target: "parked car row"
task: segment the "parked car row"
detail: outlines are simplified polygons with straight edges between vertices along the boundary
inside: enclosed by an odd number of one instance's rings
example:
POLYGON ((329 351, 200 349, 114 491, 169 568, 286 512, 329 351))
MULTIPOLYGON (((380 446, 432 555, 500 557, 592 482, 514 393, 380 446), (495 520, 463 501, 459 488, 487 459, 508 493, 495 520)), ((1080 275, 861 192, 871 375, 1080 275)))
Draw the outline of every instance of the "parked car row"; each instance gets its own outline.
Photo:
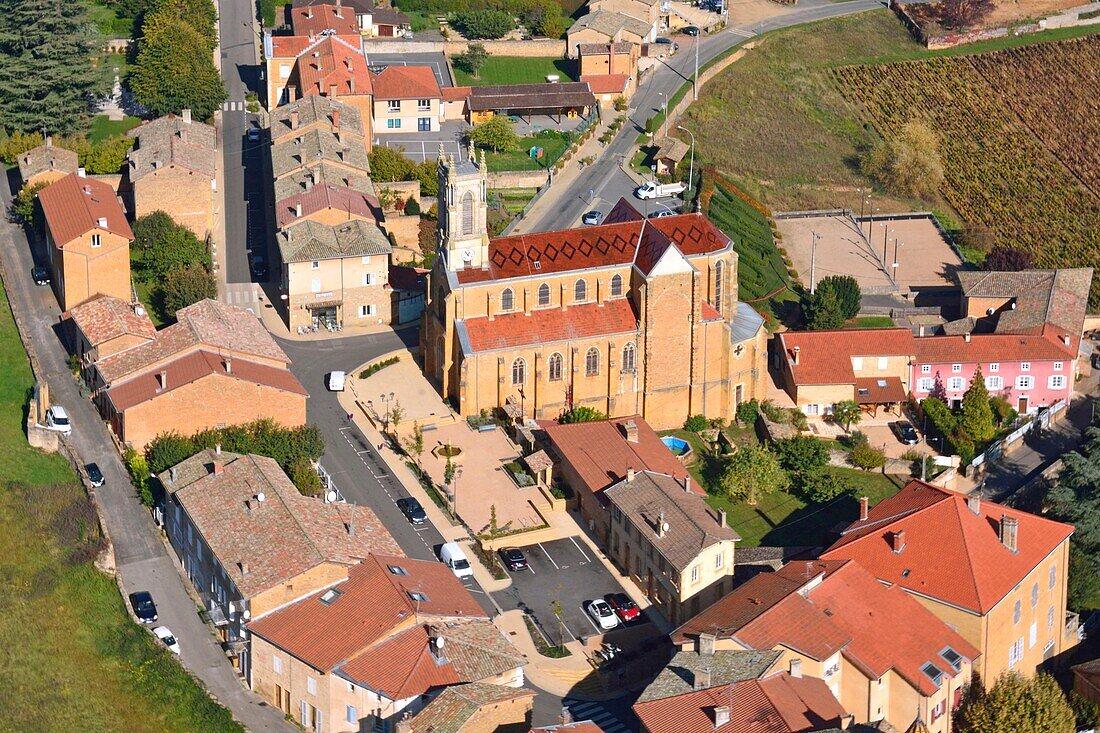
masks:
POLYGON ((589 600, 585 606, 586 611, 600 629, 605 631, 617 628, 620 624, 624 625, 638 619, 641 614, 640 610, 636 603, 622 592, 609 594, 600 599, 589 600))

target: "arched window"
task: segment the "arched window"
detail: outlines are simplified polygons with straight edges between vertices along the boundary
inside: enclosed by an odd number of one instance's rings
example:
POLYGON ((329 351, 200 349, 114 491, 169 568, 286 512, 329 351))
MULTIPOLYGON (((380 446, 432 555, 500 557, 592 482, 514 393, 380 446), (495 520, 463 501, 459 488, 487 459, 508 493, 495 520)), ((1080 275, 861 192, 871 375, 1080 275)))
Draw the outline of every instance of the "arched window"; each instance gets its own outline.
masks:
POLYGON ((550 287, 546 282, 539 285, 537 293, 537 301, 539 307, 545 307, 550 305, 550 287))
POLYGON ((586 282, 582 279, 580 279, 575 282, 574 289, 574 302, 584 302, 586 299, 586 289, 587 291, 586 282))
POLYGON ((634 373, 636 370, 636 346, 632 343, 628 343, 623 347, 622 358, 622 366, 621 371, 624 373, 634 373))
POLYGON ((585 360, 585 370, 586 376, 591 376, 599 374, 600 356, 599 350, 595 347, 591 347, 586 353, 585 360))
POLYGON ((518 358, 513 361, 512 368, 512 384, 517 386, 525 384, 526 368, 526 364, 523 358, 518 358))
POLYGON ((501 308, 502 312, 511 312, 514 308, 514 294, 512 288, 506 288, 501 295, 501 308))
POLYGON ((612 277, 610 284, 610 293, 611 297, 617 297, 622 295, 622 277, 617 274, 612 277))
POLYGON ((462 234, 467 235, 472 234, 474 230, 474 198, 472 193, 468 191, 463 195, 461 203, 462 234))
POLYGON ((548 364, 548 377, 549 381, 562 381, 563 365, 563 356, 559 353, 555 352, 550 356, 548 364))
POLYGON ((717 311, 722 311, 722 306, 724 262, 720 260, 715 263, 714 272, 714 295, 713 304, 717 311))

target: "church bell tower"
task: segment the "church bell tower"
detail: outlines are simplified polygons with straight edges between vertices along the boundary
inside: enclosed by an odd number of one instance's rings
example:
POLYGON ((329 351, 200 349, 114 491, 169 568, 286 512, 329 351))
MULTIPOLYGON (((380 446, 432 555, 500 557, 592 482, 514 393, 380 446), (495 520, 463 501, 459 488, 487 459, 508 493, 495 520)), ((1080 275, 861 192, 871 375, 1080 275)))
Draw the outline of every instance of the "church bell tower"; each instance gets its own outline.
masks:
POLYGON ((438 173, 438 202, 440 250, 446 260, 447 270, 454 271, 464 269, 488 267, 489 238, 487 232, 487 167, 483 150, 479 161, 471 144, 469 160, 462 161, 445 154, 442 143, 439 150, 438 173))

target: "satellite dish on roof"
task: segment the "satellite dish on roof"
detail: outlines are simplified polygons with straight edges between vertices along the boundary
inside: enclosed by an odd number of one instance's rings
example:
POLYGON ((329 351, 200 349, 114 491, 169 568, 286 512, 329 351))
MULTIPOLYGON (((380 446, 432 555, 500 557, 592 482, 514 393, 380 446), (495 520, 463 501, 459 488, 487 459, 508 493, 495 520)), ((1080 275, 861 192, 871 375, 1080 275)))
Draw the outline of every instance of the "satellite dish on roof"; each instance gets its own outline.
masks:
POLYGON ((445 644, 445 640, 442 636, 438 636, 432 641, 437 649, 442 649, 445 644))
POLYGON ((662 525, 662 532, 666 532, 667 533, 669 531, 670 527, 669 523, 665 522, 662 525))
POLYGON ((326 493, 325 499, 326 497, 326 502, 331 503, 337 501, 337 494, 335 490, 331 490, 326 493))

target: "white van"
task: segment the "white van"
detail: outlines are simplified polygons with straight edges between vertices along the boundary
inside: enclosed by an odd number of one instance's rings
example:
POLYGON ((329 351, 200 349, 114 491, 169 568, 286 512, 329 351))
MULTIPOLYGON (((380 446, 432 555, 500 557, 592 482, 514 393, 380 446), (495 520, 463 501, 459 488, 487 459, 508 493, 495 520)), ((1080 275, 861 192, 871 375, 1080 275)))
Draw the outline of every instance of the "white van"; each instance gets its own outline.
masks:
POLYGON ((346 375, 344 371, 334 371, 329 374, 328 383, 328 389, 331 391, 344 391, 346 375))
POLYGON ((469 561, 460 546, 454 542, 449 542, 442 545, 440 552, 440 558, 443 563, 447 564, 454 574, 460 579, 473 576, 473 571, 469 561))

